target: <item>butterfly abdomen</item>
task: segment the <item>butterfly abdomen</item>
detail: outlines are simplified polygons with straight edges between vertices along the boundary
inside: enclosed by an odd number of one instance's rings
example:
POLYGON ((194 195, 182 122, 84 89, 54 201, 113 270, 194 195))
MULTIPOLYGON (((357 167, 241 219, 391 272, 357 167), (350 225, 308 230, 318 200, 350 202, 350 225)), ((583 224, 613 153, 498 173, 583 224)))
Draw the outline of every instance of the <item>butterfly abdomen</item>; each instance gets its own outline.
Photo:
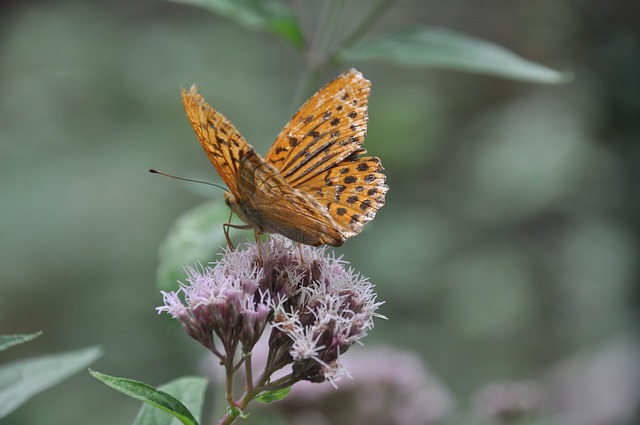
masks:
POLYGON ((344 237, 337 229, 327 211, 323 212, 319 218, 319 211, 323 211, 321 205, 317 205, 305 195, 291 188, 291 192, 286 194, 278 193, 271 193, 271 202, 261 203, 254 205, 249 201, 242 201, 230 195, 227 198, 227 203, 232 210, 243 222, 252 227, 257 234, 268 233, 275 233, 280 234, 296 242, 307 245, 316 246, 326 244, 339 247, 344 241, 344 237), (296 201, 297 196, 303 198, 296 201))

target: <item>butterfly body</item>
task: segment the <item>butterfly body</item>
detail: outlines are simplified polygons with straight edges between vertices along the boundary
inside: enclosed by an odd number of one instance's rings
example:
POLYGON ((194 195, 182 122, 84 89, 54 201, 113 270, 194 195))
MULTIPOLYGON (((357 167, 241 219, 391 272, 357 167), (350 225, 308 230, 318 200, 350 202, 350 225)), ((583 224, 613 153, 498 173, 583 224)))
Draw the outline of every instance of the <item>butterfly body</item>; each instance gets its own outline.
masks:
POLYGON ((206 103, 193 86, 188 92, 183 89, 182 95, 186 113, 198 138, 214 166, 230 190, 225 193, 225 201, 232 211, 258 235, 265 233, 277 233, 299 243, 316 246, 325 244, 339 246, 347 238, 358 234, 365 223, 372 219, 383 204, 388 189, 379 159, 360 155, 366 152, 361 146, 366 132, 369 83, 358 71, 352 69, 344 73, 321 89, 305 103, 280 133, 266 157, 262 158, 225 117, 206 103))
POLYGON ((245 165, 247 171, 240 174, 244 180, 239 185, 239 197, 230 192, 225 192, 225 201, 230 208, 241 220, 252 228, 257 235, 264 233, 275 233, 280 234, 294 241, 308 245, 317 246, 325 244, 336 246, 342 245, 343 239, 341 234, 335 230, 335 224, 326 226, 326 222, 332 223, 332 219, 328 215, 317 218, 318 212, 323 210, 322 205, 312 200, 302 192, 289 186, 276 168, 263 160, 254 150, 245 160, 256 165, 245 165), (269 176, 269 181, 254 181, 260 176, 269 176), (261 167, 259 172, 251 171, 261 167))

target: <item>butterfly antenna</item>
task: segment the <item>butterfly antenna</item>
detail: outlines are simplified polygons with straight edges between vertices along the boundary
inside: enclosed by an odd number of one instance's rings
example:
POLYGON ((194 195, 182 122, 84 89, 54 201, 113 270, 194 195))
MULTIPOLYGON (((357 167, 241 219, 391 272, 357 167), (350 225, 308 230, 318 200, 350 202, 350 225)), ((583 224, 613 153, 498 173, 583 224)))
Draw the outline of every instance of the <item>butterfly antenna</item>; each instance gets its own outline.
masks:
POLYGON ((150 173, 157 174, 176 179, 184 181, 199 183, 208 185, 219 188, 225 191, 228 189, 224 187, 216 184, 204 181, 180 177, 169 174, 155 170, 155 169, 152 168, 148 170, 150 173))

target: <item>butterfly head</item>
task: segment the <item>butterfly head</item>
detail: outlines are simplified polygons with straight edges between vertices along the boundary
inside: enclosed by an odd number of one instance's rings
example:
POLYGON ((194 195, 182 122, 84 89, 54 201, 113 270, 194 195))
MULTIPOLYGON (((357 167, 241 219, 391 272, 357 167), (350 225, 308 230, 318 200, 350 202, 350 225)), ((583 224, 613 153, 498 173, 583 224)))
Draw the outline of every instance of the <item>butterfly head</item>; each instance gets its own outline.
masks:
POLYGON ((236 203, 235 198, 231 192, 227 191, 225 191, 223 195, 224 197, 224 202, 225 202, 227 206, 233 210, 232 204, 234 204, 236 203))
POLYGON ((260 224, 258 219, 255 214, 255 211, 252 215, 252 209, 247 207, 246 205, 239 201, 237 197, 229 191, 225 191, 224 194, 224 201, 234 214, 235 214, 245 223, 256 231, 260 232, 265 231, 260 224))

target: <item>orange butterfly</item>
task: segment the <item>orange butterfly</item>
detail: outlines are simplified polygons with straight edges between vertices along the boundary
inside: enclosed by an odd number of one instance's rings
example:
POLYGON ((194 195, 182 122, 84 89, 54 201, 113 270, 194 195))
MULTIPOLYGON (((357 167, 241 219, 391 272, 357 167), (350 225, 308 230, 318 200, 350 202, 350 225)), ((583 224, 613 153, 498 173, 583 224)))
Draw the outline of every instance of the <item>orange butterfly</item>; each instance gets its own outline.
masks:
POLYGON ((201 144, 221 177, 229 189, 223 196, 230 209, 247 225, 235 226, 229 222, 223 225, 227 241, 232 248, 228 233, 229 227, 254 229, 256 241, 263 232, 277 233, 299 243, 316 246, 324 244, 339 246, 348 238, 358 234, 365 223, 373 219, 377 211, 384 203, 387 189, 379 158, 360 156, 366 152, 362 147, 367 127, 367 105, 371 84, 356 69, 350 69, 323 87, 301 107, 277 137, 266 158, 262 158, 227 119, 205 102, 193 85, 188 92, 182 88, 182 99, 187 116, 201 144))

